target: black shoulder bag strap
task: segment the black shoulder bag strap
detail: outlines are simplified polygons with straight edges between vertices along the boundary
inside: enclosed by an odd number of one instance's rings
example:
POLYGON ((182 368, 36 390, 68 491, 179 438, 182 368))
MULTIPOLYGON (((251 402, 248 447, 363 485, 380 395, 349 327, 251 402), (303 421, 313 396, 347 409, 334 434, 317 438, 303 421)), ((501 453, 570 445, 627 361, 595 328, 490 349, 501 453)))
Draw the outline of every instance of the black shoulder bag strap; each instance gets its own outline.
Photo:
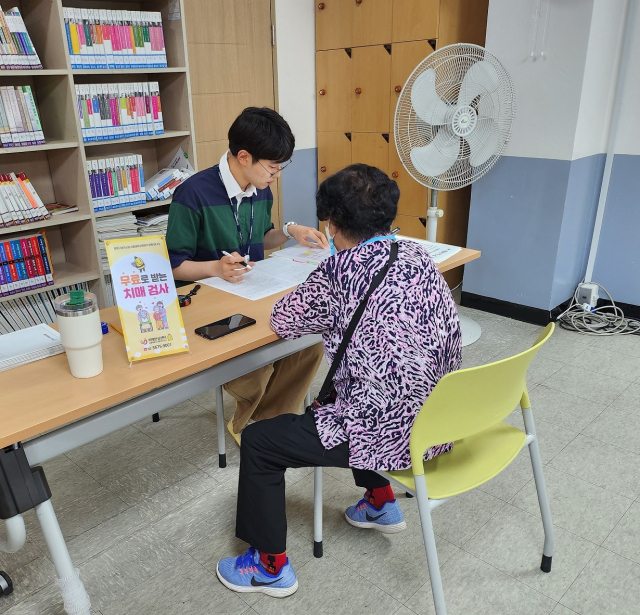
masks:
POLYGON ((351 338, 361 318, 370 297, 373 292, 380 284, 386 275, 389 269, 397 257, 398 249, 398 245, 396 241, 391 246, 389 258, 387 263, 383 269, 379 271, 373 279, 367 292, 355 312, 350 322, 335 356, 329 371, 318 395, 312 403, 309 409, 314 409, 331 402, 335 400, 335 391, 333 387, 333 379, 338 368, 343 358, 351 338))

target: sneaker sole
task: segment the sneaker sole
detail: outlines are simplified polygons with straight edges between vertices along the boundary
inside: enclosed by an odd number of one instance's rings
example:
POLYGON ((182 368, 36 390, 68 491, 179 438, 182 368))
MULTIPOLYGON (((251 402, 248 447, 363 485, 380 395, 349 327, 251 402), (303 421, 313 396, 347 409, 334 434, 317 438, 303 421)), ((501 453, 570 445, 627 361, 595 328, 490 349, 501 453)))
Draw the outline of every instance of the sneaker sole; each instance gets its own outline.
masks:
POLYGON ((407 526, 405 521, 396 524, 386 525, 373 522, 360 522, 352 520, 345 512, 345 518, 350 525, 363 529, 375 529, 383 533, 390 533, 388 534, 398 533, 405 530, 407 526))
POLYGON ((233 591, 241 593, 262 593, 272 597, 283 598, 293 594, 298 590, 298 583, 297 579, 291 587, 285 588, 264 587, 244 586, 235 585, 224 578, 219 571, 218 567, 216 567, 216 571, 218 578, 222 584, 233 591))

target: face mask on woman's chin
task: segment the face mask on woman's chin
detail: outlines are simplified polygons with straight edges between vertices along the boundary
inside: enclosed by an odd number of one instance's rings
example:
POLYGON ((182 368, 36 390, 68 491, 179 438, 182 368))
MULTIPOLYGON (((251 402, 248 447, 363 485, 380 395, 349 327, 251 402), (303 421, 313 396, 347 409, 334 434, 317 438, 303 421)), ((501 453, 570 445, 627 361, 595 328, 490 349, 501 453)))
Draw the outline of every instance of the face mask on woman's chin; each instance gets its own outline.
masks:
POLYGON ((327 237, 329 243, 331 256, 335 255, 336 253, 336 249, 334 243, 335 232, 332 236, 329 230, 329 224, 327 224, 325 228, 325 233, 327 237))

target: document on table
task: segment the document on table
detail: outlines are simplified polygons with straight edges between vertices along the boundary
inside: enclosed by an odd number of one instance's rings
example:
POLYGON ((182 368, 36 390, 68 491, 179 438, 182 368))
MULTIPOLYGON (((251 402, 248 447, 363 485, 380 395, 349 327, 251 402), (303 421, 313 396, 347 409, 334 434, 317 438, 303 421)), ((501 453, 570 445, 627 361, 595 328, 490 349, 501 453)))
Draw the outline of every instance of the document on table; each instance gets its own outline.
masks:
POLYGON ((298 244, 292 247, 276 251, 271 254, 271 257, 284 258, 299 262, 318 265, 331 256, 331 249, 310 248, 298 244))
POLYGON ((317 268, 314 264, 302 263, 284 258, 270 258, 256 263, 252 270, 245 272, 243 281, 234 283, 215 277, 199 280, 198 282, 224 291, 246 299, 257 300, 276 294, 291 288, 305 281, 311 272, 317 268))
POLYGON ((35 326, 0 336, 0 371, 23 365, 27 363, 64 352, 60 339, 59 333, 47 325, 40 324, 35 326))
POLYGON ((439 264, 450 258, 461 250, 461 247, 445 244, 432 242, 415 238, 397 235, 397 238, 403 240, 416 242, 424 247, 431 257, 435 264, 439 264))

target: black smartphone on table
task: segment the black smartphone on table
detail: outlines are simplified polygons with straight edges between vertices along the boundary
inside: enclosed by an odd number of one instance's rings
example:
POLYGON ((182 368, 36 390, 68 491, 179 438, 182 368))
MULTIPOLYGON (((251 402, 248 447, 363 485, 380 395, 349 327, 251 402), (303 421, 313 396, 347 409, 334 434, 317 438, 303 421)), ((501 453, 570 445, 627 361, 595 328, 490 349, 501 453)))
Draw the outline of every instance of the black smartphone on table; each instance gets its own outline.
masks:
POLYGON ((256 324, 255 319, 249 317, 241 314, 234 315, 195 329, 196 334, 207 339, 212 340, 216 339, 247 327, 256 324))

